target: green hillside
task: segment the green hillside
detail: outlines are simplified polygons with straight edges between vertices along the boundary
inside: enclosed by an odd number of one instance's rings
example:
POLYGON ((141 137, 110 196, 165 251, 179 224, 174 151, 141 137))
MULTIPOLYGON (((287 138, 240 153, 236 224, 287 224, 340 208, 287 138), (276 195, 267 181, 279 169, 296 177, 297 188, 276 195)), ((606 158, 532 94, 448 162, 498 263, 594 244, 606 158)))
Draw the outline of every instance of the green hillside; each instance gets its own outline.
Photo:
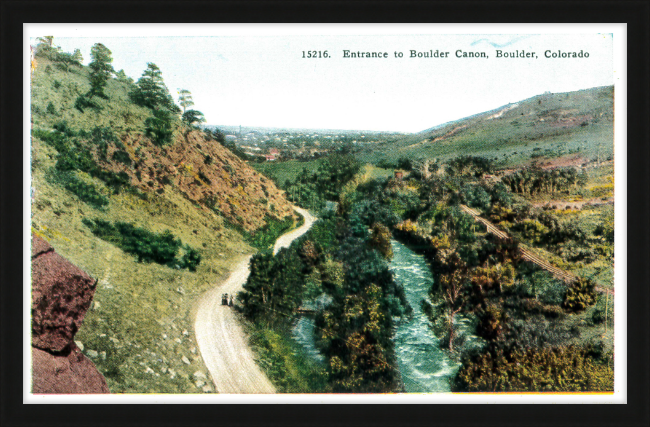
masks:
POLYGON ((75 338, 106 379, 112 393, 192 393, 214 392, 196 345, 191 316, 193 305, 242 255, 256 251, 251 245, 266 240, 260 233, 277 234, 289 224, 293 209, 281 191, 206 133, 181 120, 180 109, 173 104, 161 77, 154 84, 162 103, 155 106, 138 105, 132 94, 140 86, 121 72, 109 74, 102 94, 93 93, 93 69, 41 43, 31 81, 32 138, 31 165, 33 193, 31 231, 49 241, 57 252, 99 280, 92 306, 75 338))
POLYGON ((504 167, 528 163, 533 159, 541 160, 571 155, 590 160, 611 158, 613 154, 613 86, 563 93, 541 95, 467 118, 379 145, 358 155, 362 160, 377 163, 381 161, 394 164, 400 158, 418 159, 433 158, 444 161, 462 153, 481 156, 496 160, 504 167))

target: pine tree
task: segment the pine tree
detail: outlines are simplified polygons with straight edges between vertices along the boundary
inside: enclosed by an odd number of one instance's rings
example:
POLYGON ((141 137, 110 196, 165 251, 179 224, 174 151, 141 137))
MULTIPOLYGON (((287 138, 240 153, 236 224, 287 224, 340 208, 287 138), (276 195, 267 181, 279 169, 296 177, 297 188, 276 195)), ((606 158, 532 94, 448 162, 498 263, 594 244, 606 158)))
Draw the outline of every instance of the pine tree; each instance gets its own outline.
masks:
POLYGON ((180 108, 174 102, 163 80, 161 71, 157 65, 153 63, 147 63, 148 67, 143 73, 142 77, 137 81, 137 86, 130 94, 132 101, 137 104, 152 109, 156 109, 163 108, 168 110, 173 113, 180 113, 180 108))
POLYGON ((40 45, 40 43, 48 45, 50 47, 54 46, 53 45, 53 36, 46 36, 42 37, 36 38, 40 45))
POLYGON ((187 110, 182 116, 182 118, 183 122, 190 126, 194 125, 196 123, 202 123, 206 121, 203 114, 199 111, 195 110, 187 110))
POLYGON ((72 56, 72 59, 80 64, 82 63, 83 59, 80 49, 75 49, 75 50, 72 56))
POLYGON ((178 91, 179 97, 178 99, 179 103, 183 109, 183 113, 185 113, 187 108, 193 106, 194 104, 191 93, 189 90, 185 89, 179 89, 178 91))
POLYGON ((107 82, 114 70, 111 64, 112 60, 111 51, 102 44, 97 42, 91 49, 91 56, 92 60, 88 67, 91 69, 90 76, 91 89, 88 94, 90 97, 97 96, 104 98, 108 98, 104 92, 107 82))
POLYGON ((116 73, 116 79, 122 83, 133 84, 133 79, 129 77, 125 74, 124 69, 120 70, 116 73))
POLYGON ((162 109, 153 111, 153 117, 150 117, 145 120, 145 133, 157 146, 163 146, 172 142, 173 131, 172 126, 172 119, 170 113, 166 110, 162 109))

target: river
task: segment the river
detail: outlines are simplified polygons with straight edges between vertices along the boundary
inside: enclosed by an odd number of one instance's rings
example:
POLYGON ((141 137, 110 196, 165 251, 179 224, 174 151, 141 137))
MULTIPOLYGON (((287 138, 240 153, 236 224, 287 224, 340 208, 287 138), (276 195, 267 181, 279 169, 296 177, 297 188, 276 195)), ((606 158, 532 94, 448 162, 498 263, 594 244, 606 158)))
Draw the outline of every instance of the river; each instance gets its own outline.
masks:
MULTIPOLYGON (((396 280, 404 286, 406 298, 413 309, 412 317, 397 321, 394 337, 395 349, 399 370, 407 393, 430 393, 450 391, 449 379, 455 374, 459 364, 452 362, 439 346, 438 340, 431 330, 427 316, 422 312, 421 303, 422 299, 428 299, 428 293, 434 279, 424 257, 395 240, 391 241, 394 254, 389 266, 396 280)), ((324 357, 319 353, 314 344, 314 323, 312 317, 302 316, 294 326, 292 333, 293 339, 301 345, 309 356, 320 362, 324 362, 324 357)))
POLYGON ((438 339, 434 335, 429 325, 429 321, 421 306, 421 301, 428 298, 429 289, 433 283, 433 279, 430 269, 423 256, 416 253, 398 241, 391 240, 394 256, 390 263, 390 268, 397 282, 403 284, 406 297, 413 310, 412 317, 398 321, 394 336, 395 350, 400 371, 406 392, 415 393, 450 392, 449 378, 455 374, 458 365, 449 359, 439 346, 438 339))

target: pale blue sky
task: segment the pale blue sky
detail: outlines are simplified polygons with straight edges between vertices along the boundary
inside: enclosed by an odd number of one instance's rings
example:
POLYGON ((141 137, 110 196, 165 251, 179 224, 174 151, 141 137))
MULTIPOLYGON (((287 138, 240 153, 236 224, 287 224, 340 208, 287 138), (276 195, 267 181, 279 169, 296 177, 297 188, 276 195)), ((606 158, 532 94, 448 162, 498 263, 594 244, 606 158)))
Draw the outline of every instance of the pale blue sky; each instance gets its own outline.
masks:
POLYGON ((49 31, 65 52, 80 48, 87 65, 92 44, 101 42, 113 52, 115 70, 124 69, 127 75, 137 80, 150 61, 157 64, 170 91, 175 96, 177 87, 192 91, 196 109, 203 112, 209 124, 278 127, 380 130, 414 132, 546 92, 563 92, 613 84, 615 80, 613 66, 613 45, 611 35, 598 34, 536 35, 515 34, 342 35, 259 35, 209 36, 178 36, 132 37, 127 32, 93 31, 91 35, 81 30, 72 33, 49 31), (388 52, 387 59, 344 59, 343 49, 388 52), (588 51, 589 59, 547 59, 543 57, 546 51, 588 51), (496 59, 496 49, 511 52, 518 50, 537 53, 537 59, 496 59), (421 51, 437 50, 450 52, 448 59, 408 58, 410 49, 421 51), (459 49, 466 51, 486 51, 489 59, 458 59, 454 53, 459 49), (302 59, 303 50, 327 50, 331 59, 302 59), (394 51, 404 52, 404 58, 395 59, 394 51))

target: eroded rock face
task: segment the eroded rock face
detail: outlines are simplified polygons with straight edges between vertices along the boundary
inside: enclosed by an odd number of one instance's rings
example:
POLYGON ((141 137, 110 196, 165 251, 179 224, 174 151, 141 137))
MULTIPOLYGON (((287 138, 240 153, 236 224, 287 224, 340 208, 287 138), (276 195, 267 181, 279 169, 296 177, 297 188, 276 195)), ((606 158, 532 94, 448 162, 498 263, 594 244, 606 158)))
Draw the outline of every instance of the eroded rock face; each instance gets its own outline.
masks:
POLYGON ((32 393, 109 393, 106 381, 91 361, 84 356, 74 342, 74 338, 92 301, 97 281, 58 254, 54 250, 45 240, 32 236, 32 371, 32 393))
POLYGON ((32 348, 32 376, 33 380, 32 393, 39 394, 49 394, 53 393, 64 394, 101 393, 110 393, 105 379, 95 366, 73 343, 68 349, 67 355, 54 355, 37 348, 32 348))
POLYGON ((47 242, 33 235, 32 244, 32 346, 51 352, 63 352, 73 341, 73 337, 79 328, 92 300, 97 282, 87 274, 56 253, 47 242))

